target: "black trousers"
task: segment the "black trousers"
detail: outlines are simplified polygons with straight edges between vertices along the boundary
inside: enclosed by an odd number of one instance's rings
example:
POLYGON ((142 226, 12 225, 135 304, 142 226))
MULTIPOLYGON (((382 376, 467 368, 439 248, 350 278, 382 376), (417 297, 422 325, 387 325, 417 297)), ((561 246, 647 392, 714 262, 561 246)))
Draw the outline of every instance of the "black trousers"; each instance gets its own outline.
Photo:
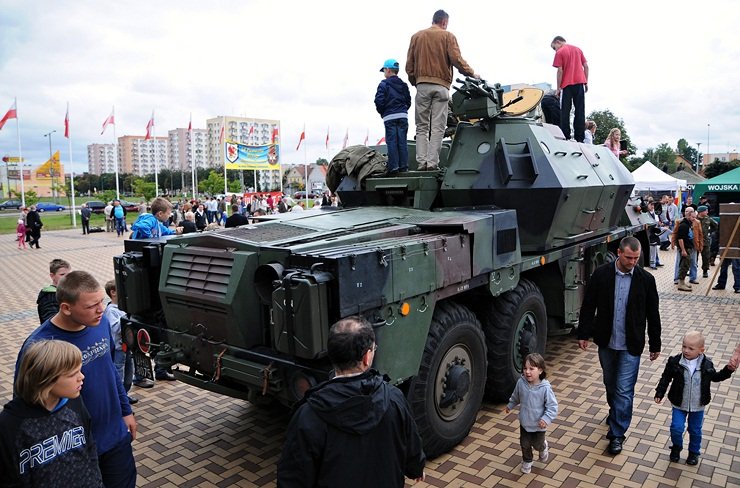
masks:
POLYGON ((533 462, 533 448, 539 452, 545 449, 545 431, 528 432, 524 428, 520 426, 520 443, 522 451, 522 458, 523 462, 533 462))
POLYGON ((571 106, 575 108, 573 127, 574 133, 573 138, 579 142, 583 142, 585 133, 585 85, 580 84, 566 86, 562 89, 561 98, 561 111, 560 126, 566 140, 571 138, 570 121, 571 106))
POLYGON ((85 234, 89 234, 90 230, 90 221, 89 219, 85 219, 83 218, 82 220, 81 218, 83 235, 85 234))

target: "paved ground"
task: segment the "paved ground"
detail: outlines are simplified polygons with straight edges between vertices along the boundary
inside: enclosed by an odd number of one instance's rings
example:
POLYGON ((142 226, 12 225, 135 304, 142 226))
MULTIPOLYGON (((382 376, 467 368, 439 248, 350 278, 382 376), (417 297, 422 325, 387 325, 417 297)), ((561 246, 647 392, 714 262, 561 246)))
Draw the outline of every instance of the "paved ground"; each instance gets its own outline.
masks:
MULTIPOLYGON (((702 330, 708 338, 707 351, 717 364, 724 364, 740 338, 740 297, 730 290, 705 294, 710 279, 700 279, 702 284, 691 294, 676 292, 672 282, 672 265, 655 272, 661 293, 664 353, 654 364, 644 356, 637 391, 635 419, 623 454, 614 458, 605 454, 604 419, 607 412, 595 346, 585 353, 577 351, 573 338, 551 338, 547 353, 551 379, 562 410, 548 435, 551 448, 551 460, 545 466, 536 462, 532 474, 521 476, 516 414, 503 414, 503 405, 486 403, 469 438, 454 451, 429 463, 427 481, 417 486, 530 486, 534 487, 617 486, 740 487, 740 376, 713 386, 714 398, 706 413, 703 457, 697 468, 669 462, 667 453, 670 406, 658 406, 651 400, 667 354, 678 353, 681 335, 692 327, 702 330)), ((283 410, 264 411, 245 402, 206 393, 178 382, 161 383, 151 390, 134 389, 133 393, 142 399, 135 409, 141 434, 135 444, 140 487, 275 486, 275 468, 289 415, 283 410)), ((40 250, 17 251, 10 235, 0 237, 0 333, 0 400, 10 398, 12 371, 17 351, 24 338, 37 326, 35 300, 38 290, 47 283, 48 261, 59 256, 68 260, 74 268, 90 270, 102 283, 113 277, 111 257, 122 251, 122 242, 112 234, 95 234, 84 237, 77 231, 44 232, 40 250)), ((667 263, 673 254, 661 253, 667 263)))

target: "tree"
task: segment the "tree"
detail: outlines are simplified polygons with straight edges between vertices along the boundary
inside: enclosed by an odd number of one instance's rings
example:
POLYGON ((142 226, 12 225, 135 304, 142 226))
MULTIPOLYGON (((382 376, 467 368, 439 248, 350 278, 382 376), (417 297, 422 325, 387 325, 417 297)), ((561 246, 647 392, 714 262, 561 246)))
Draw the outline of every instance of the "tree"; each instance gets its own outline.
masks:
POLYGON ((662 143, 656 148, 648 148, 643 154, 644 160, 649 161, 657 167, 668 174, 675 172, 676 168, 675 158, 676 154, 674 150, 666 143, 662 143))
POLYGON ((677 153, 683 156, 686 160, 690 162, 692 166, 692 168, 696 169, 697 160, 701 161, 700 160, 701 155, 696 148, 692 147, 685 139, 682 138, 677 141, 677 153))
POLYGON ((142 178, 140 178, 133 181, 133 188, 135 195, 139 196, 143 196, 147 201, 152 199, 156 196, 156 191, 154 182, 149 182, 142 178))
POLYGON ((608 109, 601 111, 593 111, 587 118, 594 121, 597 125, 597 129, 594 138, 594 144, 603 144, 608 136, 611 129, 616 128, 620 129, 621 133, 621 139, 628 141, 628 150, 630 154, 636 153, 636 147, 632 144, 623 120, 619 118, 608 109))
POLYGON ((211 195, 215 195, 223 192, 224 188, 224 178, 222 173, 220 174, 212 169, 205 180, 200 180, 198 184, 198 191, 207 193, 211 195))
POLYGON ((730 161, 731 162, 715 160, 714 162, 704 167, 704 176, 709 179, 718 176, 734 169, 740 166, 740 161, 736 160, 730 161))
POLYGON ((321 157, 316 160, 316 164, 320 166, 327 166, 329 163, 325 158, 321 157))

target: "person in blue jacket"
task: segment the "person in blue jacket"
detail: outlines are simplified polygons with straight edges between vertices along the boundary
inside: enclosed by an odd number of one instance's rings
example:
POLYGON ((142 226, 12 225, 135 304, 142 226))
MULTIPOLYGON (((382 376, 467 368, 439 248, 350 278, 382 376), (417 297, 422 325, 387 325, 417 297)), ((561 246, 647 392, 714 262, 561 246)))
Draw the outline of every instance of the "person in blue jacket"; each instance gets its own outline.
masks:
POLYGON ((92 275, 84 271, 71 271, 57 285, 57 299, 60 308, 58 313, 38 327, 25 341, 19 353, 15 369, 15 378, 17 378, 23 358, 30 345, 38 341, 48 339, 62 340, 77 346, 82 352, 83 363, 81 371, 85 379, 81 392, 82 399, 90 414, 93 437, 98 451, 98 463, 105 487, 134 488, 136 483, 136 469, 131 443, 136 438, 137 426, 126 392, 113 362, 113 340, 109 324, 104 315, 104 290, 92 275))
POLYGON ((386 76, 379 84, 374 100, 377 111, 383 119, 385 127, 385 138, 387 146, 388 160, 388 174, 392 175, 408 171, 408 152, 407 143, 408 121, 408 110, 412 104, 408 85, 397 76, 399 71, 399 63, 394 59, 387 59, 380 70, 386 76))
POLYGON ((172 212, 172 206, 169 201, 161 197, 156 197, 152 203, 151 208, 151 213, 144 213, 140 215, 132 226, 132 239, 138 239, 157 238, 168 235, 178 234, 182 234, 182 227, 177 227, 174 231, 163 223, 168 222, 172 212))

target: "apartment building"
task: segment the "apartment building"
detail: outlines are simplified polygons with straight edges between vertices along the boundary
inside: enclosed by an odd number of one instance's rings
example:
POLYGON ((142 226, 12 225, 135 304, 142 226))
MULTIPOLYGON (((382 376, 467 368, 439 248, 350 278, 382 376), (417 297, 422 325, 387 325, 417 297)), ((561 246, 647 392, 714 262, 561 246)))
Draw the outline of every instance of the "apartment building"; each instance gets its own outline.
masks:
POLYGON ((168 137, 157 137, 146 140, 144 136, 130 136, 126 135, 118 138, 118 149, 121 171, 125 173, 132 173, 138 176, 155 173, 157 166, 160 170, 168 168, 168 149, 167 147, 168 137))
POLYGON ((220 141, 222 125, 224 129, 224 138, 228 140, 249 145, 262 145, 272 143, 274 133, 279 144, 280 125, 279 120, 226 116, 219 116, 207 120, 206 153, 207 166, 214 167, 224 165, 224 146, 220 141))
POLYGON ((87 146, 88 154, 88 172, 91 174, 99 175, 103 173, 115 173, 115 166, 116 162, 115 153, 115 144, 91 144, 87 146))
POLYGON ((206 167, 206 143, 207 131, 204 129, 192 129, 192 154, 190 144, 190 134, 186 128, 178 128, 173 130, 168 131, 168 168, 174 171, 179 171, 190 172, 193 166, 192 162, 194 159, 196 168, 201 168, 206 167))

